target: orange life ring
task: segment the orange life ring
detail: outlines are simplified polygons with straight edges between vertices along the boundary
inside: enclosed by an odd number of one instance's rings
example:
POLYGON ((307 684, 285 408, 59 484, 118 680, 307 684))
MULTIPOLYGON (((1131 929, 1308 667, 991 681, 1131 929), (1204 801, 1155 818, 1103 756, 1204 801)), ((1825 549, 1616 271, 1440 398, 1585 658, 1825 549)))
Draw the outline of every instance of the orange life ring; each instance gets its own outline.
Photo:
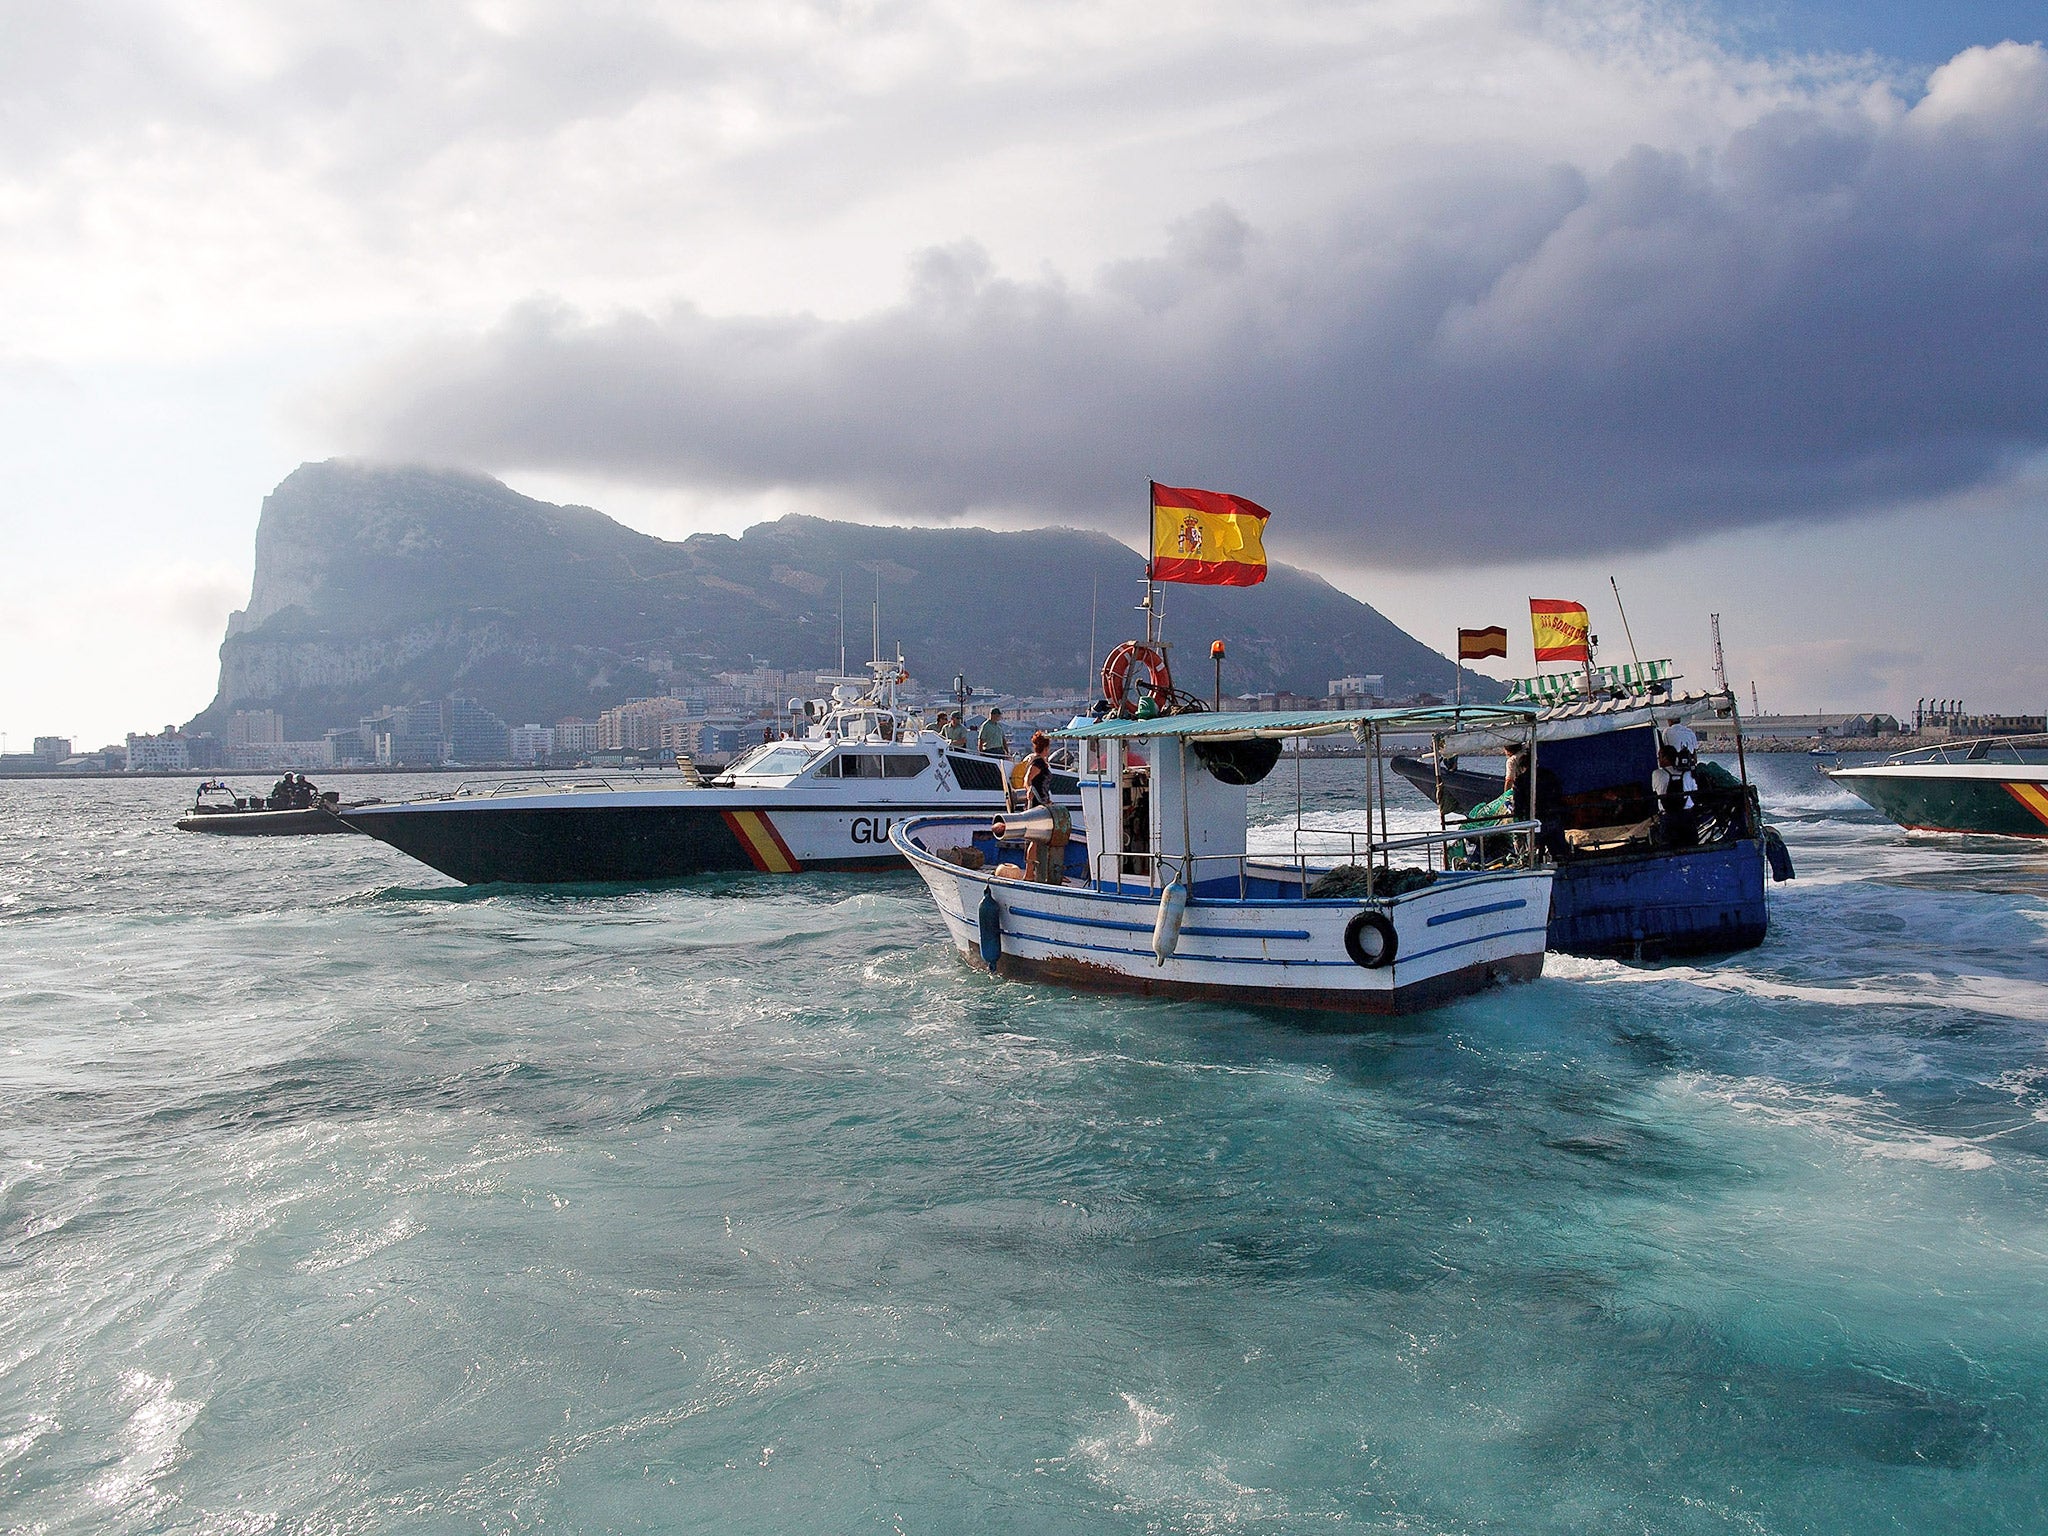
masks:
POLYGON ((1144 662, 1154 696, 1162 698, 1172 692, 1172 683, 1166 657, 1162 651, 1143 642, 1125 641, 1116 646, 1106 658, 1102 672, 1103 697, 1119 710, 1128 707, 1130 672, 1134 662, 1144 662))

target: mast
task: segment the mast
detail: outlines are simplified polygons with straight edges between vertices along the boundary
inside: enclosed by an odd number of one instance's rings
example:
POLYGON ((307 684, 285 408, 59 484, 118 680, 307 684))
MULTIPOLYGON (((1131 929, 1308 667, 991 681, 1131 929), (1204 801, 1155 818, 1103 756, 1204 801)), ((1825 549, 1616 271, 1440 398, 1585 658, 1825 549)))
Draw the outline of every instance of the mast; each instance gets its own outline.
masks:
POLYGON ((1610 584, 1617 602, 1617 608, 1624 624, 1625 635, 1627 638, 1631 653, 1632 662, 1640 666, 1640 659, 1620 595, 1616 579, 1610 575, 1610 584))
POLYGON ((1156 481, 1148 480, 1148 493, 1146 507, 1146 523, 1143 548, 1145 552, 1146 594, 1143 605, 1146 616, 1146 642, 1148 646, 1156 644, 1158 629, 1157 585, 1154 579, 1154 549, 1156 534, 1156 481))

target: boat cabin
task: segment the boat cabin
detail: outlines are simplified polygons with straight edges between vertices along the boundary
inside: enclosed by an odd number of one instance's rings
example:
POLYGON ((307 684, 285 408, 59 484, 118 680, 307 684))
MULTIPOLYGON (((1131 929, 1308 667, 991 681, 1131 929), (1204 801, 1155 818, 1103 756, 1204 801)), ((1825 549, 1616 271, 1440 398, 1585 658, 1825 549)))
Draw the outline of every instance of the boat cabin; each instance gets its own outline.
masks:
MULTIPOLYGON (((1356 870, 1360 891, 1400 884, 1400 867, 1450 869, 1473 856, 1462 831, 1440 820, 1438 831, 1396 834, 1389 825, 1384 737, 1397 733, 1483 728, 1527 737, 1537 713, 1528 706, 1448 706, 1349 712, 1202 712, 1149 719, 1076 722, 1057 734, 1074 742, 1087 846, 1073 853, 1086 867, 1072 871, 1100 890, 1149 894, 1183 878, 1196 899, 1270 899, 1308 894, 1332 866, 1356 870), (1337 829, 1306 824, 1299 780, 1302 754, 1283 752, 1284 744, 1318 737, 1351 739, 1357 748, 1363 794, 1363 827, 1337 829), (1279 767, 1289 757, 1296 780, 1296 817, 1284 850, 1250 848, 1250 793, 1279 767)), ((1496 851, 1508 858, 1517 839, 1526 846, 1532 824, 1502 827, 1496 851)))

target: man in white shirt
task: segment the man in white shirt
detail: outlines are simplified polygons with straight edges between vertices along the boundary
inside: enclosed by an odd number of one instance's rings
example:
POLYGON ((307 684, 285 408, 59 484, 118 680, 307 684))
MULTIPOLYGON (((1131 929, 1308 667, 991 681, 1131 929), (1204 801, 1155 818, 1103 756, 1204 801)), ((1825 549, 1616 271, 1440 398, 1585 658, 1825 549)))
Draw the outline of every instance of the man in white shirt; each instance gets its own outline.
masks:
POLYGON ((1700 747, 1699 739, 1689 726, 1685 725, 1680 717, 1674 716, 1660 734, 1660 746, 1669 746, 1677 756, 1678 767, 1688 771, 1697 763, 1700 747))
POLYGON ((1659 766, 1653 771, 1651 787, 1658 806, 1658 821, 1663 840, 1668 846, 1685 847, 1695 845, 1698 837, 1696 805, 1697 784, 1691 772, 1682 767, 1675 749, 1668 742, 1659 748, 1659 766))

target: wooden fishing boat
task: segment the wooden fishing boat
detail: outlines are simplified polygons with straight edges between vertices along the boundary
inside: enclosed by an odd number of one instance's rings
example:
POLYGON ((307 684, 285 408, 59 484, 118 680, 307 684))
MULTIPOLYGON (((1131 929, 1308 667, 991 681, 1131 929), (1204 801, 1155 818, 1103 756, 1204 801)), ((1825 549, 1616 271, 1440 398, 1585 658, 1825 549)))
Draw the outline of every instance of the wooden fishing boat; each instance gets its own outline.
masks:
POLYGON ((1341 712, 1182 713, 1151 718, 1076 722, 1059 734, 1078 745, 1084 830, 1059 847, 1046 823, 1020 829, 985 816, 926 816, 897 827, 893 843, 925 882, 959 953, 1006 978, 1291 1008, 1389 1014, 1425 1008, 1504 982, 1541 974, 1552 876, 1536 850, 1534 821, 1490 828, 1484 847, 1443 820, 1435 832, 1391 832, 1380 746, 1386 734, 1482 726, 1529 731, 1533 708, 1444 707, 1341 712), (1347 734, 1373 750, 1355 760, 1364 778, 1364 825, 1336 830, 1295 823, 1284 848, 1262 852, 1249 846, 1249 788, 1271 772, 1288 740, 1347 734), (1010 862, 1021 838, 1043 842, 1035 861, 1010 862))

